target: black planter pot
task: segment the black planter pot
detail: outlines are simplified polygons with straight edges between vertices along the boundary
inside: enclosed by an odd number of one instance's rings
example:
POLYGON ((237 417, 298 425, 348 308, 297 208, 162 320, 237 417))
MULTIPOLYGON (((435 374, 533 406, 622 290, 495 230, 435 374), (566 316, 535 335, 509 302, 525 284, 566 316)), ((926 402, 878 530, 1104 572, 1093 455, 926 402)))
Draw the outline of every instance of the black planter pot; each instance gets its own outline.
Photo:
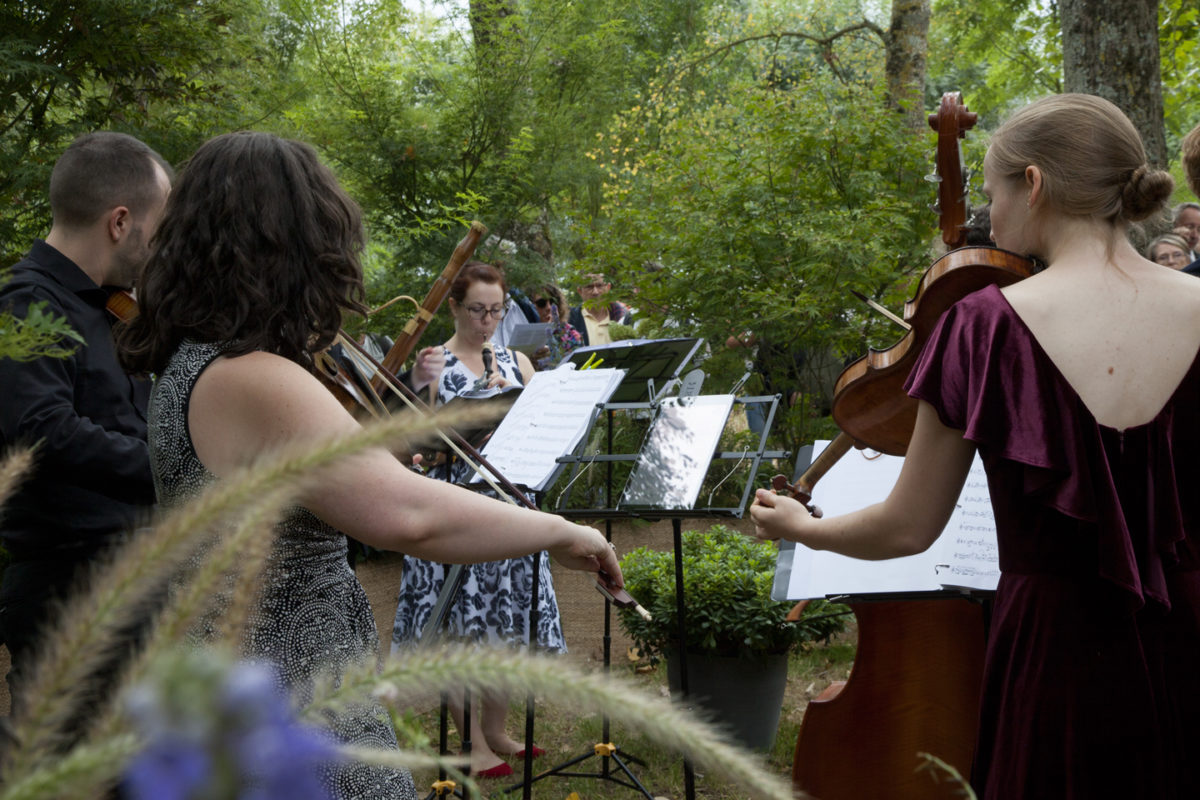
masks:
MULTIPOLYGON (((788 654, 747 657, 722 657, 688 652, 687 667, 689 694, 687 704, 696 706, 707 719, 724 728, 735 741, 750 749, 768 750, 773 746, 778 726, 787 678, 788 654)), ((678 652, 673 650, 667 653, 668 682, 673 699, 680 699, 678 663, 678 652)))

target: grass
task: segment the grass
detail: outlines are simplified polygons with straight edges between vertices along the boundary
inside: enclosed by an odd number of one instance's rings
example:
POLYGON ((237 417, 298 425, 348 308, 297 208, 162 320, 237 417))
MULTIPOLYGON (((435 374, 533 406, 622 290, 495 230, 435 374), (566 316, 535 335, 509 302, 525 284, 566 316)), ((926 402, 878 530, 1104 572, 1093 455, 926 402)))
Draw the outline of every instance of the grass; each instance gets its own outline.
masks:
MULTIPOLYGON (((765 769, 790 780, 793 750, 806 704, 833 681, 847 679, 854 654, 856 634, 852 617, 847 625, 847 631, 835 637, 829 644, 817 645, 790 656, 789 675, 775 746, 765 756, 765 769)), ((535 739, 548 753, 535 763, 536 770, 544 770, 592 751, 596 744, 605 742, 601 715, 581 716, 570 709, 539 702, 536 710, 535 739)), ((653 796, 674 800, 686 796, 682 759, 616 719, 610 721, 609 741, 617 746, 620 754, 631 755, 644 762, 645 766, 626 761, 631 771, 653 796)), ((636 798, 642 796, 636 789, 600 778, 551 776, 533 783, 531 797, 540 800, 563 800, 575 793, 583 800, 605 800, 609 798, 636 798)), ((698 772, 695 779, 696 797, 711 800, 745 800, 745 790, 698 772)), ((612 669, 629 671, 640 689, 666 697, 667 693, 665 664, 636 673, 624 658, 612 669)), ((436 746, 438 731, 438 714, 435 708, 416 717, 415 721, 429 741, 436 746)), ((509 717, 510 731, 519 739, 523 734, 524 698, 514 701, 509 717)), ((500 791, 516 782, 491 781, 480 787, 492 797, 522 798, 521 788, 507 795, 500 791)), ((593 755, 568 770, 574 772, 599 773, 604 761, 593 755)), ((427 792, 438 774, 430 770, 414 772, 418 793, 427 792)), ((449 738, 451 750, 459 747, 457 736, 451 723, 449 738)), ((620 776, 617 766, 609 760, 611 774, 620 776)), ((520 779, 521 762, 513 762, 520 779)))

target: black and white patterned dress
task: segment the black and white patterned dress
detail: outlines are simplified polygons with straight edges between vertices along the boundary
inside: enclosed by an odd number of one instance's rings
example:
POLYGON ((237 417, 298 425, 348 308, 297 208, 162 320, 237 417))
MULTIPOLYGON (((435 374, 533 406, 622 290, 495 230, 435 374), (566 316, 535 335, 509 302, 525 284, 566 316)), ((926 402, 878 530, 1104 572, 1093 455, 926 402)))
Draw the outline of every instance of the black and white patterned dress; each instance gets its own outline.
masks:
MULTIPOLYGON (((313 675, 330 667, 337 668, 377 653, 378 638, 367 595, 347 564, 345 536, 302 508, 294 507, 277 526, 277 540, 267 568, 261 602, 251 614, 244 643, 244 656, 276 664, 284 687, 303 702, 313 675)), ((199 374, 222 353, 221 345, 184 342, 154 385, 148 415, 151 464, 159 502, 168 507, 184 503, 217 479, 198 460, 187 425, 188 403, 199 374)), ((373 768, 351 762, 331 771, 327 779, 337 798, 416 800, 412 777, 407 771, 373 768)), ((339 741, 358 746, 397 749, 397 740, 384 710, 378 706, 363 706, 330 721, 329 728, 339 741)))
MULTIPOLYGON (((466 569, 465 581, 447 615, 447 631, 453 637, 493 646, 523 646, 529 641, 528 627, 532 585, 533 555, 518 558, 470 565, 466 569)), ((392 652, 419 640, 445 579, 447 567, 438 563, 406 556, 392 638, 392 652)), ((567 650, 550 570, 550 560, 546 551, 535 554, 540 560, 539 570, 537 647, 543 652, 563 653, 567 650)), ((472 390, 478 377, 446 348, 444 369, 438 385, 440 402, 446 402, 472 390)), ((495 349, 495 367, 511 384, 524 385, 510 349, 495 349)), ((460 462, 454 462, 449 471, 449 480, 464 484, 473 476, 473 469, 460 462)), ((435 468, 430 477, 448 480, 445 468, 435 468)), ((485 522, 481 521, 480 535, 486 535, 485 522)))

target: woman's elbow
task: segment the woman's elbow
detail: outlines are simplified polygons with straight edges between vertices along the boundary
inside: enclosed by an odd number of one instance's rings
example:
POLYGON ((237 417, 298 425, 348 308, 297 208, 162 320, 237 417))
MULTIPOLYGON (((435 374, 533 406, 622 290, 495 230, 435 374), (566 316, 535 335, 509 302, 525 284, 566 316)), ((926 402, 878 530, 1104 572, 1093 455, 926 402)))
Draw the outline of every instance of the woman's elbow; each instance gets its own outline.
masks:
POLYGON ((909 524, 897 526, 890 538, 890 544, 893 551, 889 557, 905 557, 919 554, 927 551, 938 538, 941 532, 941 527, 930 524, 909 524))

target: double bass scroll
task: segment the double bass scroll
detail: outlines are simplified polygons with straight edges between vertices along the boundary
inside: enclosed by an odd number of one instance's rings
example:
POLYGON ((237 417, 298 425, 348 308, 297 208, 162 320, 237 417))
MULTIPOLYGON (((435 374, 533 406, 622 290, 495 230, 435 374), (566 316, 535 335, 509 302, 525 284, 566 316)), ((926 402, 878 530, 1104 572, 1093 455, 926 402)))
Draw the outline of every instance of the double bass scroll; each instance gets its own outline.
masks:
POLYGON ((929 115, 928 122, 931 128, 938 133, 936 163, 938 168, 934 179, 938 182, 938 198, 935 210, 938 214, 944 244, 951 250, 963 247, 967 241, 966 224, 969 214, 966 174, 961 153, 960 142, 977 121, 977 114, 967 109, 959 92, 948 92, 943 95, 939 111, 929 115))

